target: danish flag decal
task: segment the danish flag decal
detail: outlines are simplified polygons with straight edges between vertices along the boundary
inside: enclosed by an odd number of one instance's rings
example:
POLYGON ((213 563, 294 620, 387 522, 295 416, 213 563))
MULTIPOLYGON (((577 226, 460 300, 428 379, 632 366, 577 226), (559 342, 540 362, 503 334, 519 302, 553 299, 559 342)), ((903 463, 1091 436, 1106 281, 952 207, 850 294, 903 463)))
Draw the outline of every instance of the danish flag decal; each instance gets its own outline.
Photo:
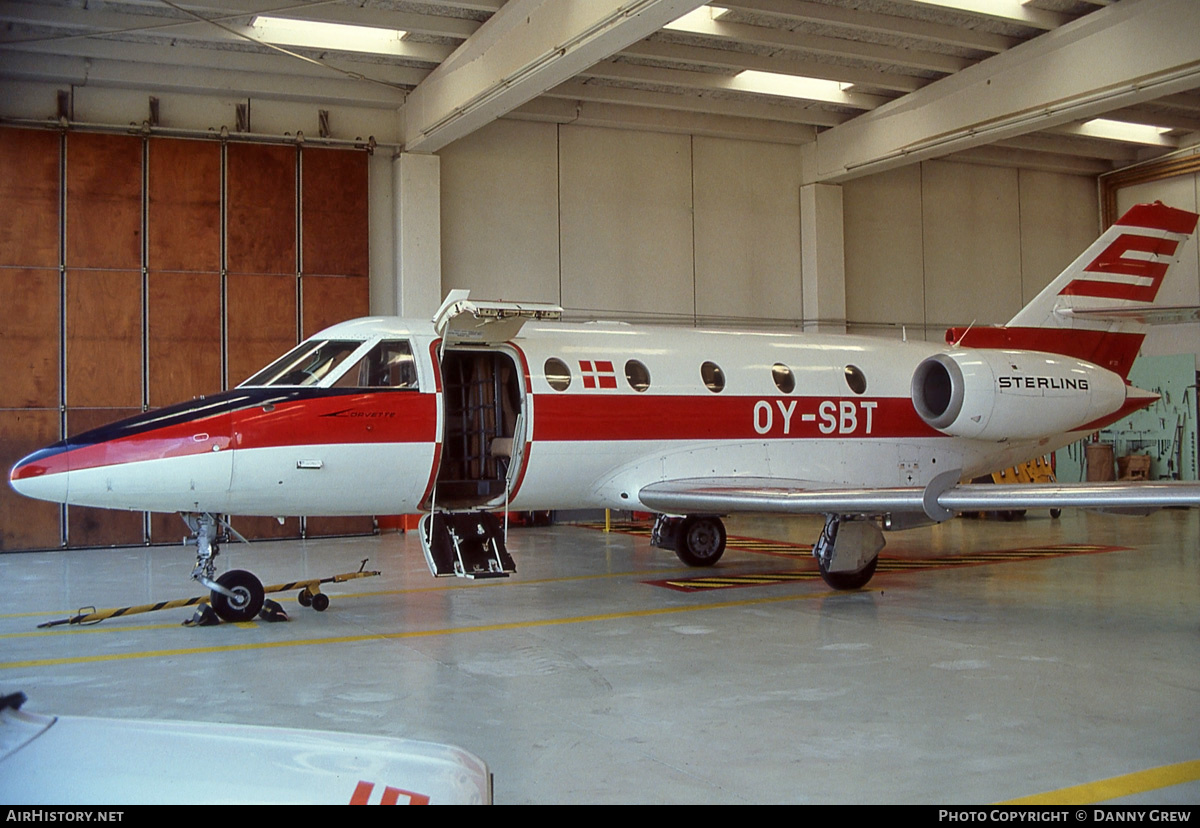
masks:
POLYGON ((1076 277, 1060 290, 1060 295, 1084 296, 1149 303, 1154 301, 1169 266, 1175 262, 1178 249, 1195 225, 1195 215, 1156 204, 1138 206, 1126 213, 1100 240, 1107 245, 1081 271, 1095 276, 1091 278, 1076 277))
POLYGON ((579 366, 583 381, 584 389, 617 389, 617 382, 614 367, 612 361, 603 361, 579 360, 579 366))

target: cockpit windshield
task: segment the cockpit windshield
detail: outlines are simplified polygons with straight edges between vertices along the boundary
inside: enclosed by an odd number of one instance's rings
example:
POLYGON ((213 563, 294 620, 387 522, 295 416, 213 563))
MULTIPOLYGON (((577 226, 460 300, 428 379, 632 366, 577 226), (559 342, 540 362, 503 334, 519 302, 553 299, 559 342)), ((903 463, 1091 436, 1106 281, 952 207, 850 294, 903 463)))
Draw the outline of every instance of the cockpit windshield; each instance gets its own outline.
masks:
POLYGON ((337 369, 340 364, 362 345, 362 341, 325 340, 304 342, 264 369, 244 382, 242 386, 315 386, 337 369))
POLYGON ((409 343, 405 341, 382 341, 376 345, 353 366, 334 382, 333 387, 344 388, 384 388, 417 389, 418 385, 414 358, 409 343))

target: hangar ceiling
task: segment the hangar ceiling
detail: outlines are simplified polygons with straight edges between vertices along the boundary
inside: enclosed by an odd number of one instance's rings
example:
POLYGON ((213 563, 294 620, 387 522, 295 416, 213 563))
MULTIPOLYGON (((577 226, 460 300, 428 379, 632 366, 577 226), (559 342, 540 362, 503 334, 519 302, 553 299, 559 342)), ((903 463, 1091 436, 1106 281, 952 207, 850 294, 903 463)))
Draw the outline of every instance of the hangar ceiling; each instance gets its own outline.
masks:
POLYGON ((1200 140, 1200 3, 1182 0, 727 0, 707 4, 686 0, 318 0, 5 0, 0 3, 0 80, 214 95, 397 111, 397 133, 408 150, 433 152, 498 116, 651 129, 812 145, 810 180, 838 181, 924 159, 955 154, 997 164, 1095 174, 1168 153, 1200 140), (270 18, 368 26, 404 32, 377 46, 333 44, 333 34, 273 31, 270 18), (1119 132, 1121 123, 1150 129, 1119 132))

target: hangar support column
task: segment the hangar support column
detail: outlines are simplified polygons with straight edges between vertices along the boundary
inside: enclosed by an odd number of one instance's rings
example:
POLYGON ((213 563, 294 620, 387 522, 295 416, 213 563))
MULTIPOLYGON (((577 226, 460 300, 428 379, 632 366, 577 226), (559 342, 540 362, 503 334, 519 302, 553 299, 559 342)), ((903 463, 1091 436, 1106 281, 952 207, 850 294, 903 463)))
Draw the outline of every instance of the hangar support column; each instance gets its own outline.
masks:
POLYGON ((440 180, 440 159, 437 155, 401 152, 393 159, 393 208, 395 243, 395 313, 409 317, 431 317, 441 303, 440 180))
POLYGON ((801 271, 804 325, 805 331, 845 333, 846 311, 842 191, 840 185, 820 184, 801 186, 800 196, 801 271))

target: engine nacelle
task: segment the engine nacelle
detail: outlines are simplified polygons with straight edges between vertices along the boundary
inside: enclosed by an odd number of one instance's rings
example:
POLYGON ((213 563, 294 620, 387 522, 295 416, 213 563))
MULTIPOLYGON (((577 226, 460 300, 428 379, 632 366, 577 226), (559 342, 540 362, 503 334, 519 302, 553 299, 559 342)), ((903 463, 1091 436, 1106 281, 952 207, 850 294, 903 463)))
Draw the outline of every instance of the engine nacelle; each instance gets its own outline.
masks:
POLYGON ((1120 376, 1090 363, 1070 357, 1038 352, 973 349, 933 355, 919 364, 912 378, 912 399, 919 416, 933 428, 953 436, 985 440, 1036 439, 1069 432, 1117 410, 1126 400, 1126 385, 1120 376))

